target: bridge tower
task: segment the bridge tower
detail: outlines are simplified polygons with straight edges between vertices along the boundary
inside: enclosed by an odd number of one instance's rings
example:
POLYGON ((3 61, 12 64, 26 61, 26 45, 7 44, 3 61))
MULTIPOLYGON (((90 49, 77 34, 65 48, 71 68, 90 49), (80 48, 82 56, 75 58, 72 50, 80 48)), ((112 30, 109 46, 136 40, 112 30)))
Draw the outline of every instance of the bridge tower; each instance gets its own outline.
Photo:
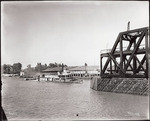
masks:
POLYGON ((129 78, 146 78, 150 77, 150 42, 148 37, 149 35, 149 31, 148 27, 143 27, 145 28, 141 28, 133 30, 129 30, 124 32, 120 32, 111 50, 104 52, 100 54, 100 62, 101 74, 100 74, 102 78, 110 78, 114 77, 129 78))

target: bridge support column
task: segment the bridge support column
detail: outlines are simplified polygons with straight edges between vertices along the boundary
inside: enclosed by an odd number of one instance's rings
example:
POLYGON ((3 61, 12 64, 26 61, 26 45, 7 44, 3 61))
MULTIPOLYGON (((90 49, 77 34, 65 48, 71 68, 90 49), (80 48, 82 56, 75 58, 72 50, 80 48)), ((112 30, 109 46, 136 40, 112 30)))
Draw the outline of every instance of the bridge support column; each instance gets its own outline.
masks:
POLYGON ((147 71, 146 69, 147 73, 146 77, 147 75, 150 79, 150 44, 148 36, 148 29, 145 34, 145 42, 146 56, 146 65, 147 71))

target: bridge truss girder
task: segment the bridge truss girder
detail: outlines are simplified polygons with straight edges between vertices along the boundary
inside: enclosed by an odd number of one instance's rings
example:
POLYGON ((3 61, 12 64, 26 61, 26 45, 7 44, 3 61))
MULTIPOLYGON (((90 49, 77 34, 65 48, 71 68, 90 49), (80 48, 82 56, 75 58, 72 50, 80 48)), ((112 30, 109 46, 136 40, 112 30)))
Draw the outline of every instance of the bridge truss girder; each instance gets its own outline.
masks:
POLYGON ((148 36, 148 27, 144 27, 146 28, 143 28, 127 31, 119 33, 119 34, 115 42, 113 47, 110 52, 105 53, 101 53, 100 61, 101 71, 101 77, 141 77, 148 78, 150 74, 149 64, 150 54, 150 44, 148 36), (127 47, 124 47, 123 43, 124 41, 128 42, 128 43, 127 47), (145 43, 144 48, 140 48, 140 46, 143 41, 145 43), (103 58, 106 58, 106 60, 104 63, 103 58), (117 48, 119 45, 119 50, 117 50, 117 48))

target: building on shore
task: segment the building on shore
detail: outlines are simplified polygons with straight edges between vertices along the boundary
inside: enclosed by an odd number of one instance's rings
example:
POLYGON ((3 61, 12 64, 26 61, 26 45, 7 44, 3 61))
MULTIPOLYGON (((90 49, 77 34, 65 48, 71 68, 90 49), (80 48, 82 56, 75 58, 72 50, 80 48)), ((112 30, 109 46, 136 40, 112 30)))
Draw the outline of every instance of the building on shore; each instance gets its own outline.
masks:
POLYGON ((20 77, 31 78, 35 78, 39 76, 40 74, 41 76, 41 73, 36 71, 35 68, 31 67, 28 67, 28 68, 21 70, 20 75, 20 77))
POLYGON ((100 76, 100 70, 99 66, 77 66, 77 67, 69 69, 69 71, 71 75, 71 77, 77 78, 75 77, 80 78, 91 78, 96 76, 100 76))
POLYGON ((40 71, 42 72, 37 72, 34 68, 30 67, 29 67, 25 69, 20 72, 20 77, 30 78, 31 77, 36 78, 40 76, 42 78, 59 78, 63 79, 72 78, 87 78, 87 79, 89 78, 96 77, 100 76, 100 70, 99 66, 71 66, 67 67, 60 67, 48 68, 44 70, 40 71))
POLYGON ((42 71, 42 77, 48 78, 53 77, 58 77, 59 73, 62 73, 63 69, 63 67, 55 67, 53 68, 48 68, 42 71))
POLYGON ((96 76, 100 76, 100 70, 99 66, 71 66, 73 67, 69 66, 71 67, 61 67, 47 68, 47 69, 42 71, 42 77, 49 78, 53 76, 57 76, 61 78, 91 78, 96 76))

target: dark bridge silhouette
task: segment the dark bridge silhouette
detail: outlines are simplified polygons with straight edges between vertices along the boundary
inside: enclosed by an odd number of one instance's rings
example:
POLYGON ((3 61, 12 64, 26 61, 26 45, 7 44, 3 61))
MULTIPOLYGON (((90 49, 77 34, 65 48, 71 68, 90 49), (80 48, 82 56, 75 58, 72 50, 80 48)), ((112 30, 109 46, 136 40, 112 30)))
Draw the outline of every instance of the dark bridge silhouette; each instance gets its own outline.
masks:
POLYGON ((149 70, 150 64, 149 62, 150 58, 150 42, 148 37, 149 31, 148 27, 144 27, 139 29, 131 30, 119 33, 119 34, 116 40, 112 49, 111 50, 107 50, 107 52, 101 51, 100 59, 101 73, 101 77, 104 78, 120 77, 122 78, 126 77, 137 78, 135 77, 142 78, 147 78, 149 77, 150 69, 149 70), (104 59, 105 57, 105 61, 104 59))

